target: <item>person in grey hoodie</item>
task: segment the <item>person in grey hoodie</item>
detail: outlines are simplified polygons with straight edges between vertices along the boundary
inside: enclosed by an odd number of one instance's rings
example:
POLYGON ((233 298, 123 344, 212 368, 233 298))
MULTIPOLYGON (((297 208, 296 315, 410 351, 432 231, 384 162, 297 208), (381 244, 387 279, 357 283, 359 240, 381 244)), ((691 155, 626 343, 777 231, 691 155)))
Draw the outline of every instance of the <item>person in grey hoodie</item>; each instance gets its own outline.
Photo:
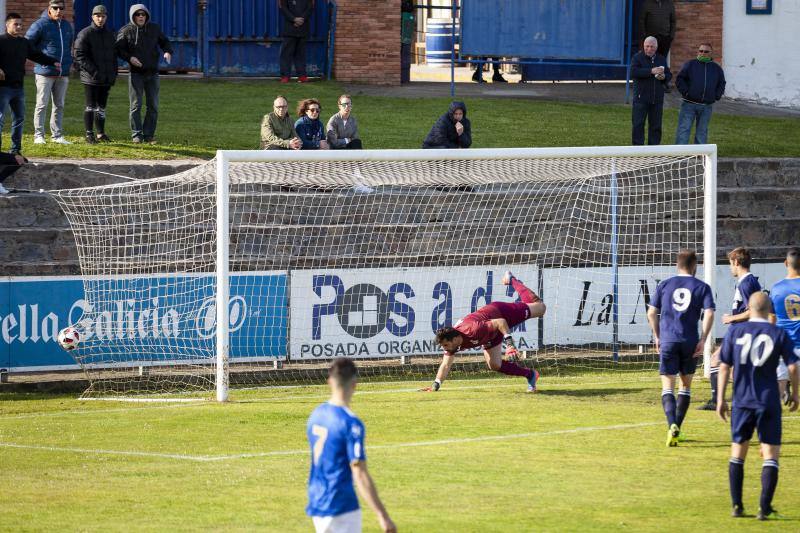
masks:
POLYGON ((72 58, 71 52, 74 34, 72 25, 64 19, 65 0, 49 0, 47 9, 38 20, 31 25, 25 36, 34 48, 57 60, 59 66, 39 64, 34 67, 36 90, 36 104, 34 114, 34 144, 45 144, 44 121, 49 101, 52 100, 52 109, 50 123, 50 129, 53 143, 68 145, 72 143, 64 138, 62 129, 64 104, 69 80, 69 75, 72 58))
POLYGON ((170 43, 159 26, 151 21, 151 15, 145 4, 133 4, 129 11, 130 23, 124 26, 118 33, 116 41, 117 55, 130 64, 129 86, 130 120, 133 142, 154 144, 159 102, 159 64, 161 55, 159 49, 163 52, 163 59, 168 65, 171 61, 173 50, 170 43), (143 95, 146 99, 146 111, 144 124, 141 119, 143 95))

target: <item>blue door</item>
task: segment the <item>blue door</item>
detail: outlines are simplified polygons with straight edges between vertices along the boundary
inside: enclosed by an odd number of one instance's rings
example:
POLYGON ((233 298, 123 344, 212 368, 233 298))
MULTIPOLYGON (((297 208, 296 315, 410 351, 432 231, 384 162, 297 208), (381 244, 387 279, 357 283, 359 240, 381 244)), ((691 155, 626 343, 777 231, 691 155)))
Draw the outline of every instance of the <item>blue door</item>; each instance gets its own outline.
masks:
MULTIPOLYGON (((202 72, 207 76, 279 76, 280 16, 277 0, 151 0, 143 2, 151 12, 152 21, 159 24, 175 50, 171 65, 162 62, 161 68, 166 70, 202 72)), ((322 76, 327 72, 329 24, 329 1, 317 0, 311 23, 311 33, 307 46, 307 69, 310 76, 322 76)), ((91 9, 98 4, 106 5, 108 12, 108 26, 116 31, 129 22, 129 8, 136 2, 129 0, 75 0, 74 7, 76 32, 91 23, 91 9)))

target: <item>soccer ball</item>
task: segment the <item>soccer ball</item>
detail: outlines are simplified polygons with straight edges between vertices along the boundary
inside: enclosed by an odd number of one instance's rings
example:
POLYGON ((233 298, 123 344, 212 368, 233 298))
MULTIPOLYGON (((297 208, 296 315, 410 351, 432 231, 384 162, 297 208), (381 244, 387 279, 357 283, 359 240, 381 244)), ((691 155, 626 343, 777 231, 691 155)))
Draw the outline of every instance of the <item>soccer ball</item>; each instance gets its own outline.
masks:
POLYGON ((62 349, 69 351, 75 350, 80 341, 80 334, 74 327, 68 327, 61 330, 58 336, 57 340, 62 349))

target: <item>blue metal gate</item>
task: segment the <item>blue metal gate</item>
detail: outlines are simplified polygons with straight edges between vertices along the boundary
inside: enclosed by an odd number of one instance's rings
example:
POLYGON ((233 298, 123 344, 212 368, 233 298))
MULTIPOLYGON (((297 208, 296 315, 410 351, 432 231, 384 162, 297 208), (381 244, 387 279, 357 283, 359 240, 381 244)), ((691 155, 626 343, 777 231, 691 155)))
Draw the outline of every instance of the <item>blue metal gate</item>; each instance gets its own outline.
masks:
MULTIPOLYGON (((175 50, 170 66, 162 62, 162 69, 181 71, 200 71, 206 76, 279 76, 280 27, 281 21, 277 0, 151 0, 143 2, 151 12, 153 22, 159 24, 175 50)), ((307 46, 307 69, 310 76, 322 76, 329 72, 329 39, 335 29, 331 21, 336 19, 331 15, 336 3, 318 0, 311 21, 311 32, 307 46)), ((75 0, 74 7, 76 31, 90 25, 92 8, 98 4, 106 5, 109 16, 107 26, 116 31, 129 22, 129 7, 137 2, 130 0, 75 0)))

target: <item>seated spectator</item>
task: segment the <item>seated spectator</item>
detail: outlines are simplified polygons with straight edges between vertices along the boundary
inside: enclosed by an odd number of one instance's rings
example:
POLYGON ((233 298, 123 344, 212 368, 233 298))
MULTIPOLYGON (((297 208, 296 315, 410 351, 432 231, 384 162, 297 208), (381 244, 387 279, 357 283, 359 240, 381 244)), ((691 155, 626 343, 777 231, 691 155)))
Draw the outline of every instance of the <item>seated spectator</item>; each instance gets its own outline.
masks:
POLYGON ((331 149, 362 149, 362 143, 358 134, 358 125, 355 117, 351 115, 352 107, 352 99, 350 95, 344 94, 339 97, 338 102, 339 112, 333 115, 327 123, 326 134, 327 141, 331 149))
POLYGON ((286 150, 290 149, 297 150, 301 148, 302 144, 298 136, 291 118, 288 114, 288 102, 286 98, 282 96, 275 97, 273 105, 273 111, 263 117, 261 127, 261 148, 268 150, 286 150))
POLYGON ((321 105, 318 100, 313 98, 302 100, 298 106, 297 113, 299 117, 295 123, 295 130, 302 143, 302 149, 307 150, 314 150, 318 149, 327 150, 329 147, 325 137, 323 125, 319 118, 321 110, 321 105))
POLYGON ((466 117, 466 107, 463 102, 453 101, 450 105, 448 112, 442 115, 433 126, 423 143, 423 148, 439 149, 460 148, 469 148, 472 142, 470 121, 466 117))
POLYGON ((8 194, 10 191, 3 186, 2 182, 17 171, 24 164, 28 163, 28 160, 23 156, 19 154, 0 152, 0 195, 8 194))

